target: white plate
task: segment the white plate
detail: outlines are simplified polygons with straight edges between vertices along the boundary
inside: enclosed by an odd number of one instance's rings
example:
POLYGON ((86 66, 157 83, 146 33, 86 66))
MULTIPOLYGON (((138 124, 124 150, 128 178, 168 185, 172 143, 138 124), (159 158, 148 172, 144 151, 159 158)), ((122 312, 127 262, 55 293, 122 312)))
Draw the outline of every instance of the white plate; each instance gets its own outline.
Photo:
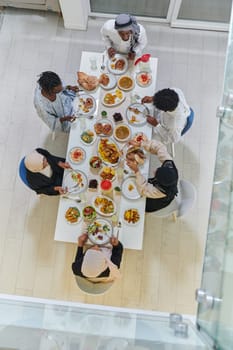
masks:
POLYGON ((152 75, 150 73, 146 72, 140 72, 138 73, 137 73, 136 77, 136 81, 139 86, 142 87, 149 87, 147 86, 151 85, 152 81, 152 75), (148 82, 145 84, 144 84, 139 80, 141 75, 144 75, 142 74, 146 74, 149 78, 148 82))
POLYGON ((100 84, 101 87, 105 90, 110 90, 114 88, 116 86, 117 82, 116 78, 113 74, 109 73, 102 73, 105 74, 109 77, 109 81, 108 85, 106 85, 100 84))
POLYGON ((84 149, 80 147, 73 147, 73 148, 69 150, 68 156, 71 163, 72 162, 73 164, 77 164, 76 165, 81 163, 85 160, 86 156, 86 153, 84 149), (71 154, 76 150, 77 150, 81 152, 82 152, 83 155, 81 159, 76 161, 77 160, 72 159, 71 154))
POLYGON ((71 205, 67 207, 64 215, 64 218, 67 223, 67 224, 74 225, 79 224, 81 222, 82 218, 82 211, 79 209, 81 208, 76 205, 71 205), (79 212, 80 216, 78 218, 77 222, 71 222, 67 220, 65 216, 67 211, 69 208, 77 208, 77 209, 79 212))
POLYGON ((150 114, 148 109, 145 105, 138 103, 134 103, 129 106, 128 107, 126 111, 126 117, 128 121, 128 123, 132 126, 141 126, 147 123, 146 115, 150 114), (137 114, 131 110, 131 108, 134 108, 138 110, 140 112, 137 114), (135 117, 135 121, 132 120, 134 119, 131 119, 135 117))
POLYGON ((107 61, 107 67, 110 73, 118 75, 124 74, 127 71, 128 67, 128 61, 126 57, 122 55, 118 54, 116 54, 113 58, 109 58, 107 61), (115 64, 117 60, 118 60, 121 59, 125 62, 124 68, 122 70, 116 69, 110 65, 112 65, 115 64))
POLYGON ((120 155, 117 162, 116 163, 112 163, 109 161, 103 158, 101 154, 100 153, 99 149, 101 142, 107 142, 107 144, 113 144, 115 145, 118 152, 119 152, 119 148, 115 142, 114 143, 113 139, 105 137, 105 138, 100 139, 98 143, 98 152, 99 156, 103 162, 105 164, 111 166, 117 166, 121 158, 120 155))
POLYGON ((93 130, 87 129, 88 130, 84 130, 80 135, 80 140, 83 144, 89 146, 87 145, 91 145, 95 142, 96 138, 96 134, 93 130), (86 132, 87 132, 90 131, 94 133, 93 140, 89 143, 84 141, 81 136, 86 132))
POLYGON ((76 194, 80 193, 86 189, 88 184, 88 181, 86 175, 82 172, 78 170, 71 170, 65 175, 63 183, 63 186, 68 187, 68 192, 71 191, 71 194, 76 194), (80 182, 77 187, 75 187, 77 183, 77 182, 74 177, 75 173, 76 174, 80 177, 80 182))
POLYGON ((88 224, 87 230, 88 236, 90 240, 93 244, 102 245, 108 243, 112 234, 113 230, 112 226, 110 222, 104 219, 95 219, 89 226, 88 224), (99 227, 99 231, 95 234, 96 233, 92 233, 91 228, 94 228, 96 223, 97 223, 99 227), (99 239, 99 235, 103 237, 103 239, 99 239), (105 232, 104 229, 106 226, 107 230, 105 232))
POLYGON ((126 198, 130 200, 136 200, 140 198, 141 198, 141 196, 137 189, 136 182, 136 177, 134 176, 130 176, 126 178, 125 178, 122 183, 121 189, 122 191, 122 195, 126 198), (133 186, 133 189, 131 190, 130 191, 129 186, 133 186))
POLYGON ((102 97, 102 101, 101 101, 104 106, 109 107, 113 107, 119 105, 124 101, 125 97, 125 96, 124 92, 117 88, 118 89, 112 90, 110 91, 103 95, 105 96, 102 97), (117 90, 121 92, 122 96, 122 98, 117 97, 115 98, 115 102, 113 104, 109 104, 104 101, 106 95, 109 94, 115 95, 117 90))
POLYGON ((104 125, 105 124, 110 124, 112 128, 110 134, 107 135, 102 133, 100 134, 98 134, 96 133, 97 136, 102 137, 108 137, 112 135, 113 131, 113 123, 109 120, 106 118, 98 120, 97 120, 95 124, 100 123, 104 125))
POLYGON ((110 198, 106 196, 100 195, 98 195, 93 198, 92 199, 92 205, 95 209, 98 214, 104 216, 109 217, 115 214, 117 209, 116 206, 115 202, 110 198), (113 212, 109 213, 103 213, 100 209, 102 205, 97 206, 95 203, 96 198, 100 198, 105 199, 112 202, 113 204, 113 212))
POLYGON ((120 89, 125 91, 129 91, 133 89, 134 87, 134 82, 132 77, 128 75, 123 75, 125 76, 122 76, 118 79, 117 84, 117 85, 119 88, 120 89), (125 88, 120 85, 120 80, 124 78, 130 78, 131 82, 132 80, 132 84, 129 88, 125 88))
POLYGON ((128 208, 124 211, 123 216, 123 222, 130 226, 135 226, 140 222, 141 218, 141 217, 140 213, 138 209, 134 207, 129 207, 131 208, 128 208), (126 211, 129 210, 133 210, 133 209, 137 210, 137 211, 139 215, 139 219, 136 223, 130 222, 127 221, 124 217, 126 211))
POLYGON ((92 115, 94 113, 96 109, 96 102, 93 96, 92 96, 88 94, 83 93, 81 94, 80 94, 74 99, 73 106, 75 114, 81 115, 88 116, 92 115), (87 111, 83 111, 83 106, 87 98, 91 98, 93 102, 93 106, 87 111))

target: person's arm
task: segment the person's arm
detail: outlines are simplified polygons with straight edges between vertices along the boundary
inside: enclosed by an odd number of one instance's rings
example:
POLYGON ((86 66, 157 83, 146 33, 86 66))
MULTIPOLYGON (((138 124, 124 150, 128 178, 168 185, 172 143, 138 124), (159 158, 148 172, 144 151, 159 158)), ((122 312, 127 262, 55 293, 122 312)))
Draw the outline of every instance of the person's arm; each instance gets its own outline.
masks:
POLYGON ((113 45, 111 40, 109 36, 109 28, 108 30, 109 21, 108 21, 106 22, 105 22, 100 31, 102 39, 104 43, 105 47, 107 50, 113 46, 111 45, 113 45))
POLYGON ((154 128, 153 132, 155 136, 155 138, 157 133, 162 140, 165 145, 171 143, 178 143, 181 137, 182 128, 178 128, 174 125, 170 124, 169 128, 165 128, 163 125, 159 124, 154 128))
POLYGON ((83 248, 88 238, 88 235, 85 233, 78 237, 78 246, 76 254, 75 260, 72 264, 72 270, 75 275, 83 276, 81 270, 81 268, 84 256, 83 248))
POLYGON ((141 56, 141 55, 143 51, 143 50, 147 44, 147 37, 146 32, 143 26, 141 24, 140 26, 140 35, 139 33, 138 43, 135 45, 134 50, 137 56, 141 56))
POLYGON ((142 140, 141 145, 146 151, 156 155, 161 163, 162 163, 166 160, 172 160, 172 158, 168 152, 166 147, 162 142, 155 140, 146 140, 148 141, 143 141, 142 140))
POLYGON ((140 194, 145 197, 150 198, 162 198, 167 196, 163 193, 152 184, 148 183, 146 178, 141 174, 139 170, 135 173, 136 177, 136 182, 137 188, 140 194))
POLYGON ((111 260, 115 265, 117 265, 118 268, 120 268, 120 266, 122 258, 123 250, 123 246, 120 241, 117 240, 117 245, 113 245, 112 251, 111 260))

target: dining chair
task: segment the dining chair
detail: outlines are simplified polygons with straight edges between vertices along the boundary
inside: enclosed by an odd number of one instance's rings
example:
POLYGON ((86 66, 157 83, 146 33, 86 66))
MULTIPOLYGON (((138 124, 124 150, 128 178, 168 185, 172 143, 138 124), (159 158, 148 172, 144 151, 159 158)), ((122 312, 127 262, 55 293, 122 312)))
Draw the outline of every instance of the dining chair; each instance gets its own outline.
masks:
POLYGON ((84 292, 88 294, 96 295, 105 293, 107 291, 111 288, 114 282, 108 282, 104 283, 102 282, 96 283, 92 282, 85 278, 80 276, 75 276, 76 282, 79 288, 84 292))
POLYGON ((178 189, 178 194, 170 204, 166 207, 160 210, 153 212, 153 214, 157 217, 167 217, 171 215, 172 215, 174 223, 178 218, 179 218, 184 216, 193 206, 196 200, 196 190, 193 184, 190 182, 186 180, 181 179, 179 182, 178 189))
POLYGON ((19 175, 22 181, 26 186, 30 188, 30 186, 27 180, 26 175, 26 168, 24 162, 25 158, 24 156, 20 162, 19 167, 19 175))
MULTIPOLYGON (((191 127, 193 123, 194 119, 194 112, 192 108, 190 108, 190 112, 191 111, 189 116, 187 117, 187 121, 185 126, 181 133, 181 136, 183 136, 191 127)), ((175 144, 173 143, 171 143, 171 154, 174 159, 175 156, 175 144)))

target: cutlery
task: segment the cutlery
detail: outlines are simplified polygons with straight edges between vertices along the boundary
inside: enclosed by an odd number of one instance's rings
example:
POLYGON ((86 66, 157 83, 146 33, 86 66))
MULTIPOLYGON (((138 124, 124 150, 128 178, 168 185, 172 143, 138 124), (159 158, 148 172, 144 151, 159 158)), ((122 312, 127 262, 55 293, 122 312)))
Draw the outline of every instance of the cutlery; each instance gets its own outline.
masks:
POLYGON ((105 66, 104 62, 105 56, 103 53, 102 58, 101 70, 105 70, 105 66))
POLYGON ((119 221, 117 226, 118 230, 117 231, 116 237, 118 240, 120 230, 122 226, 121 221, 119 221))
POLYGON ((80 198, 73 198, 66 196, 62 196, 62 198, 67 199, 73 200, 74 201, 78 203, 81 203, 82 202, 80 198))

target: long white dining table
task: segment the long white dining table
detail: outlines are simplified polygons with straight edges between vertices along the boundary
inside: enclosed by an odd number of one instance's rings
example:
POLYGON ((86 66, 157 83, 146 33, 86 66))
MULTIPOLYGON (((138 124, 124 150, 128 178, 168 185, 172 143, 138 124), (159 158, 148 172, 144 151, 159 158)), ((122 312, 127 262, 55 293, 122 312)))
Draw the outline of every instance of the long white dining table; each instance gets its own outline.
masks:
MULTIPOLYGON (((67 150, 67 161, 69 161, 68 155, 71 148, 80 146, 85 150, 86 156, 85 160, 79 165, 74 168, 84 172, 89 178, 90 169, 89 160, 93 153, 92 145, 85 146, 80 141, 80 135, 84 129, 94 129, 94 125, 99 117, 100 119, 102 110, 112 111, 108 115, 118 112, 125 116, 126 110, 135 97, 151 96, 155 93, 157 73, 157 58, 150 58, 150 63, 152 79, 151 84, 145 87, 140 87, 135 80, 136 73, 140 71, 138 65, 130 64, 126 73, 134 78, 135 84, 133 90, 128 92, 124 92, 126 96, 125 101, 120 105, 116 107, 106 107, 102 105, 100 98, 103 94, 101 86, 93 93, 89 93, 95 98, 97 106, 93 119, 83 118, 78 119, 71 126, 67 150)), ((122 243, 124 248, 141 250, 143 246, 144 223, 145 215, 145 198, 143 197, 133 201, 126 198, 121 194, 117 206, 117 216, 119 221, 121 221, 121 227, 119 231, 119 239, 122 243), (127 208, 137 208, 140 214, 140 219, 138 223, 134 225, 129 225, 123 219, 124 213, 127 208)), ((83 207, 91 203, 86 202, 87 196, 79 194, 84 203, 77 204, 72 198, 66 198, 60 197, 54 239, 58 241, 77 243, 77 239, 84 231, 84 219, 77 224, 70 224, 65 219, 65 213, 68 208, 72 206, 78 206, 81 212, 83 207)), ((79 70, 88 74, 98 76, 102 73, 101 68, 103 54, 94 52, 82 52, 81 61, 79 70), (93 70, 90 63, 95 58, 97 68, 93 70)), ((147 123, 141 126, 130 126, 132 135, 140 131, 147 135, 150 140, 152 136, 152 127, 147 123)), ((140 171, 147 177, 149 172, 149 154, 140 171)), ((118 143, 118 147, 122 148, 122 144, 118 143)), ((114 233, 116 233, 117 227, 114 227, 114 233)), ((66 170, 63 176, 66 177, 66 170)), ((105 65, 107 60, 105 56, 105 65)), ((112 218, 104 218, 110 220, 112 218)), ((126 173, 124 177, 128 176, 126 173)), ((110 121, 114 124, 113 120, 110 121)), ((118 78, 121 76, 115 76, 118 78)))

